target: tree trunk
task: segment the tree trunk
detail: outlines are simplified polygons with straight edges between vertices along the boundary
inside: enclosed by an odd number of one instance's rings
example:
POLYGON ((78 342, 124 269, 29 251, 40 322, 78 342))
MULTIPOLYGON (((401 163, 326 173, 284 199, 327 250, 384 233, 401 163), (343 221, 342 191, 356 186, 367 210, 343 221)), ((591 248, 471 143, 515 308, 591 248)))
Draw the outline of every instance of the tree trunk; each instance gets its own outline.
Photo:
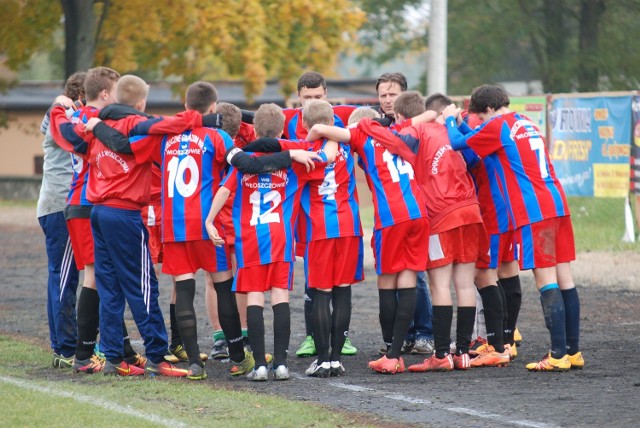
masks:
POLYGON ((557 0, 546 0, 543 2, 544 12, 544 32, 546 36, 545 45, 546 66, 543 70, 543 87, 546 92, 567 92, 571 90, 571 85, 567 70, 567 45, 568 41, 566 23, 567 19, 565 6, 563 1, 557 0))
POLYGON ((579 91, 597 91, 599 87, 600 68, 598 60, 598 44, 600 27, 606 7, 605 0, 582 0, 580 14, 579 49, 578 74, 578 87, 579 91))
POLYGON ((60 0, 63 9, 65 21, 65 79, 76 71, 86 70, 92 67, 94 62, 96 41, 96 19, 94 11, 94 0, 60 0))

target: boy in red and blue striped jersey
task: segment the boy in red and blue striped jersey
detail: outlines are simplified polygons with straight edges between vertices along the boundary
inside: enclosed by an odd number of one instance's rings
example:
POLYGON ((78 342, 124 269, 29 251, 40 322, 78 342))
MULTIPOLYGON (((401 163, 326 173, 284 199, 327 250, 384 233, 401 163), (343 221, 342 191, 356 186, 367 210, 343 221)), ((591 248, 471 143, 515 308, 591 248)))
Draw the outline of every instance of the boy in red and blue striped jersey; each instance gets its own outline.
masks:
MULTIPOLYGON (((318 357, 305 373, 310 376, 321 377, 344 375, 341 357, 351 317, 351 284, 364 280, 362 233, 354 167, 356 163, 347 144, 340 144, 336 160, 325 168, 323 181, 310 183, 303 189, 301 199, 302 211, 298 217, 297 242, 305 245, 305 272, 307 288, 311 289, 314 297, 311 312, 311 320, 314 327, 313 338, 318 357)), ((319 154, 326 145, 326 139, 322 138, 315 141, 291 141, 282 139, 271 141, 258 141, 245 146, 246 151, 277 151, 302 148, 319 154)), ((316 124, 332 125, 334 120, 332 106, 324 100, 311 100, 303 107, 303 121, 307 130, 316 124)))
MULTIPOLYGON (((207 229, 214 244, 219 245, 225 244, 214 225, 214 221, 232 190, 236 191, 233 208, 233 215, 236 238, 235 247, 238 269, 234 284, 236 292, 249 294, 247 313, 249 338, 256 362, 254 370, 247 376, 249 380, 260 381, 268 379, 264 340, 264 293, 270 290, 274 319, 274 352, 273 371, 275 380, 284 380, 290 378, 286 362, 290 331, 289 292, 292 286, 294 254, 294 227, 300 205, 300 193, 307 182, 324 180, 324 163, 308 173, 303 165, 291 164, 291 156, 298 154, 311 160, 311 154, 303 150, 278 153, 280 160, 287 158, 288 164, 272 163, 271 173, 254 173, 243 167, 239 168, 249 173, 242 173, 234 168, 229 173, 215 197, 207 221, 207 229)), ((259 108, 254 119, 256 134, 260 137, 278 137, 282 132, 284 117, 280 108, 272 103, 259 108)), ((233 149, 228 156, 228 162, 233 165, 249 156, 238 149, 233 149)), ((334 161, 337 144, 331 143, 334 147, 326 148, 327 154, 313 155, 326 161, 334 161)), ((260 158, 253 160, 260 164, 260 158)))
POLYGON ((520 269, 533 269, 539 291, 546 324, 551 336, 551 350, 540 362, 528 364, 527 369, 534 371, 566 371, 573 367, 582 369, 584 362, 579 347, 579 321, 580 301, 570 272, 570 261, 575 260, 575 250, 573 233, 567 201, 560 183, 556 176, 539 129, 528 118, 509 110, 509 97, 501 87, 483 84, 472 92, 469 112, 477 114, 484 123, 478 128, 463 135, 458 128, 456 121, 460 111, 452 104, 443 111, 453 149, 471 148, 481 157, 494 157, 496 172, 509 202, 508 209, 515 223, 520 269))
MULTIPOLYGON (((416 274, 426 268, 428 256, 424 243, 429 239, 429 226, 425 202, 414 178, 413 168, 400 157, 392 154, 362 130, 357 128, 344 129, 322 125, 315 125, 309 132, 308 139, 314 139, 322 136, 350 144, 351 150, 359 155, 358 162, 365 172, 367 182, 372 193, 374 209, 374 233, 371 244, 374 251, 380 301, 380 320, 384 341, 390 345, 387 354, 378 360, 369 362, 369 367, 381 373, 396 373, 404 371, 404 361, 400 356, 400 352, 414 314, 416 274)), ((357 119, 353 115, 349 122, 354 123, 362 117, 358 115, 357 119)), ((373 115, 378 116, 372 109, 363 109, 373 115)))

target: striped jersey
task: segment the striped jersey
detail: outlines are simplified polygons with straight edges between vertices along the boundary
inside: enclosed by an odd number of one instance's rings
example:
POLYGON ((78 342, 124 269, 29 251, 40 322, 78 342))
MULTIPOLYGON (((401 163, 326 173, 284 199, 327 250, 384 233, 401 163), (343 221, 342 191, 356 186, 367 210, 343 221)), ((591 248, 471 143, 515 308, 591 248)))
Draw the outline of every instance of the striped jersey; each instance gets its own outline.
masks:
POLYGON ((203 127, 198 127, 180 134, 174 134, 161 137, 143 136, 130 138, 132 149, 137 158, 143 159, 153 156, 151 152, 160 153, 162 169, 162 189, 161 193, 162 209, 162 242, 182 242, 209 239, 205 225, 205 221, 211 207, 213 196, 224 176, 226 167, 225 152, 233 146, 233 141, 224 131, 203 127))
POLYGON ((488 233, 493 234, 504 233, 514 229, 514 221, 512 217, 512 213, 509 207, 509 203, 506 199, 504 189, 497 173, 496 162, 499 166, 499 160, 495 155, 491 155, 482 159, 468 169, 473 179, 476 189, 476 193, 480 206, 483 222, 488 233))
POLYGON ((281 262, 295 262, 294 247, 294 234, 295 222, 299 212, 301 191, 307 182, 323 181, 325 164, 321 163, 314 170, 307 173, 304 165, 295 162, 291 167, 269 173, 255 174, 244 174, 233 167, 221 184, 235 194, 232 211, 235 234, 235 248, 238 268, 281 262))
MULTIPOLYGON (((414 167, 415 175, 427 207, 431 225, 431 233, 434 234, 463 225, 450 221, 441 224, 441 220, 457 209, 470 205, 476 205, 477 222, 482 222, 474 185, 471 177, 467 171, 467 166, 461 154, 453 150, 449 143, 446 127, 442 124, 434 122, 424 123, 404 127, 401 132, 388 130, 370 119, 362 119, 357 126, 375 138, 393 153, 399 155, 414 167)), ((470 217, 464 220, 469 221, 470 217)))
MULTIPOLYGON (((354 158, 348 144, 340 144, 335 162, 326 166, 324 170, 324 178, 322 182, 313 182, 304 187, 301 194, 301 206, 303 211, 298 219, 298 230, 297 238, 298 242, 306 242, 324 239, 355 236, 362 236, 362 229, 359 211, 359 204, 356 183, 354 158)), ((326 139, 320 139, 313 142, 280 140, 282 150, 293 149, 304 149, 315 152, 322 152, 326 139)))
POLYGON ((372 194, 374 210, 374 231, 409 220, 428 217, 425 203, 415 178, 413 167, 400 156, 392 154, 382 145, 362 130, 358 128, 349 128, 351 134, 350 141, 351 150, 359 155, 358 163, 365 173, 367 182, 372 194))
MULTIPOLYGON (((551 164, 545 142, 536 125, 527 118, 515 112, 510 112, 491 119, 464 137, 468 146, 483 159, 494 156, 493 160, 488 160, 488 171, 495 174, 504 192, 505 200, 509 202, 508 210, 517 228, 546 219, 569 215, 569 209, 564 192, 551 164)), ((452 127, 448 126, 449 133, 455 132, 452 127)))

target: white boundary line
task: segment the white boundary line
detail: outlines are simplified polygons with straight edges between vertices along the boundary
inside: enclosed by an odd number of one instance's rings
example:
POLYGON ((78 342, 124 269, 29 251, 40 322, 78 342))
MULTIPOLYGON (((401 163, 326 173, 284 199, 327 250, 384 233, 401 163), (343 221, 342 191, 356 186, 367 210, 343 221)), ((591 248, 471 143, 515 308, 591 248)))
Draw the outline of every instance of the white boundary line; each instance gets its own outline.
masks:
POLYGON ((442 406, 425 399, 417 398, 395 393, 389 394, 370 388, 357 385, 340 382, 329 382, 329 385, 339 388, 344 389, 365 395, 377 395, 389 399, 415 404, 426 405, 440 410, 472 416, 485 419, 489 419, 502 425, 512 425, 536 428, 553 428, 557 426, 555 425, 532 421, 519 419, 514 419, 503 415, 470 409, 461 407, 448 407, 442 406))
POLYGON ((56 388, 38 385, 17 378, 0 376, 0 381, 4 383, 13 385, 22 388, 58 397, 70 398, 79 402, 86 403, 103 408, 112 412, 145 420, 145 421, 161 425, 171 428, 176 427, 187 427, 188 425, 178 420, 168 419, 152 414, 145 413, 122 405, 115 402, 104 400, 94 396, 86 395, 82 395, 56 388))

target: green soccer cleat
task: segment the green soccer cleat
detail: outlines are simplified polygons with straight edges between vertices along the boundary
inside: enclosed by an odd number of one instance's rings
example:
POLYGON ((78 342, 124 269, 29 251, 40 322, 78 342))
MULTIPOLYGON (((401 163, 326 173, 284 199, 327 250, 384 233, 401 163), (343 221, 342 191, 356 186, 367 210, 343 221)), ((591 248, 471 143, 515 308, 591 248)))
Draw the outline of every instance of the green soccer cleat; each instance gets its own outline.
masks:
POLYGON ((207 378, 207 375, 204 366, 202 366, 198 364, 191 364, 188 372, 186 378, 192 380, 203 380, 207 378))
MULTIPOLYGON (((317 355, 317 351, 316 349, 314 340, 312 336, 306 336, 306 337, 296 352, 297 357, 308 357, 317 355)), ((343 349, 344 352, 344 346, 343 349)), ((345 344, 346 346, 346 341, 345 344)))
MULTIPOLYGON (((348 336, 345 340, 343 347, 341 351, 341 354, 345 356, 352 356, 356 354, 358 349, 354 346, 353 346, 348 336)), ((315 345, 314 348, 315 350, 315 345)))
MULTIPOLYGON (((169 348, 169 353, 164 356, 165 361, 174 364, 181 362, 188 362, 189 360, 187 353, 182 344, 169 348)), ((203 362, 208 360, 209 356, 205 353, 200 353, 200 358, 203 362)))
POLYGON ((252 353, 245 350, 245 357, 242 361, 238 362, 233 362, 233 365, 230 370, 230 374, 233 376, 238 376, 249 373, 254 369, 255 361, 252 353))
POLYGON ((52 363, 53 367, 65 369, 70 368, 72 368, 74 363, 75 355, 73 355, 69 357, 65 357, 61 355, 54 353, 53 356, 52 363))

